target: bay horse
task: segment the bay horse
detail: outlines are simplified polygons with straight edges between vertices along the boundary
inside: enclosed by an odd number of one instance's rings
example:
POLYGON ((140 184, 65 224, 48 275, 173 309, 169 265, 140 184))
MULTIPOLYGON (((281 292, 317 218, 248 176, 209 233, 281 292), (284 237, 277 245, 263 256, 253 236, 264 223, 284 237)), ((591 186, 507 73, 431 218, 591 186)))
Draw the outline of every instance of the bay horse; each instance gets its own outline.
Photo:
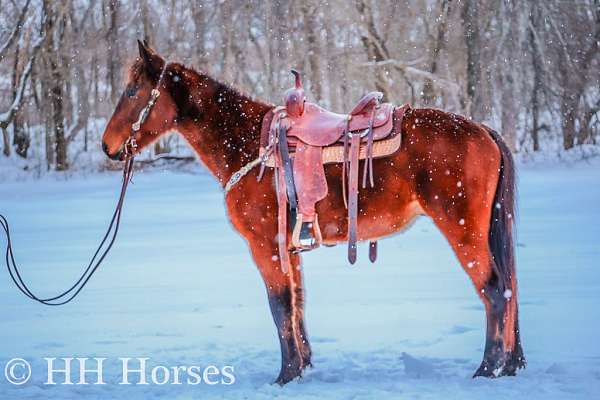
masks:
MULTIPOLYGON (((507 146, 497 133, 484 126, 457 115, 433 109, 408 109, 401 125, 393 127, 403 136, 401 149, 392 156, 374 160, 374 168, 377 173, 375 188, 361 190, 359 200, 358 238, 362 241, 375 240, 389 236, 407 227, 419 215, 429 216, 446 238, 484 305, 487 317, 486 343, 482 363, 473 376, 495 377, 515 374, 525 363, 519 334, 517 292, 513 235, 515 212, 515 175, 513 159, 507 146)), ((111 159, 122 159, 134 121, 150 100, 153 89, 159 89, 160 95, 144 123, 135 134, 139 151, 170 131, 175 131, 182 135, 212 174, 223 186, 235 172, 258 157, 262 118, 274 105, 254 99, 211 77, 179 63, 169 63, 145 43, 138 42, 139 56, 130 68, 127 85, 105 130, 102 145, 105 152, 111 159)), ((232 225, 246 241, 265 284, 269 303, 281 346, 281 369, 276 382, 282 385, 302 375, 305 368, 311 365, 311 350, 304 322, 304 292, 300 254, 290 254, 292 269, 282 272, 278 258, 277 202, 272 169, 267 171, 259 183, 254 174, 245 175, 225 197, 226 210, 232 225)), ((347 222, 342 193, 340 164, 325 165, 329 195, 317 204, 324 244, 334 245, 347 240, 347 222)))

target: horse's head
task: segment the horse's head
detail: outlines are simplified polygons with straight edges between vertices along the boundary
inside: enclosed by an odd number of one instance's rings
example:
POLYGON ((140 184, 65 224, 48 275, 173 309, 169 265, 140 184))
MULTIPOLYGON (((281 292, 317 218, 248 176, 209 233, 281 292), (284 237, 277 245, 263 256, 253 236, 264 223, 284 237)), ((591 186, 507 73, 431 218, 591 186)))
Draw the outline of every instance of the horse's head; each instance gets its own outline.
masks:
POLYGON ((173 129, 176 121, 177 111, 175 104, 167 88, 174 76, 167 71, 162 72, 164 68, 170 69, 164 59, 142 42, 138 41, 139 49, 139 57, 130 69, 127 85, 103 134, 102 145, 104 152, 112 159, 118 160, 123 158, 125 145, 132 132, 132 126, 138 119, 140 113, 151 99, 153 89, 158 89, 160 94, 145 120, 135 134, 135 139, 139 150, 152 143, 162 135, 173 129), (161 73, 163 77, 159 84, 161 73))

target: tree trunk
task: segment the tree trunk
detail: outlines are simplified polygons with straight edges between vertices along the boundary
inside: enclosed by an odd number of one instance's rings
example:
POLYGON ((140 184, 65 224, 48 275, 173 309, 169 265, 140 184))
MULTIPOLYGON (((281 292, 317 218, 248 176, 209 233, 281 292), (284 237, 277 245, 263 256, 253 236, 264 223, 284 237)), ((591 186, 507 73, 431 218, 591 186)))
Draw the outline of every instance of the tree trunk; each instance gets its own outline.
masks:
MULTIPOLYGON (((326 68, 327 82, 327 105, 333 110, 339 112, 343 111, 340 98, 340 86, 339 77, 344 75, 340 68, 328 67, 330 68, 326 68)), ((325 53, 326 64, 330 66, 336 65, 336 59, 332 54, 336 47, 335 43, 334 30, 331 22, 328 18, 324 20, 326 40, 326 46, 327 50, 325 53)))
POLYGON ((28 132, 24 126, 23 116, 21 114, 17 114, 13 123, 13 144, 15 148, 15 153, 19 156, 23 158, 27 158, 28 152, 31 142, 28 132))
POLYGON ((502 35, 505 39, 500 50, 503 60, 500 73, 501 109, 501 119, 502 135, 511 151, 516 153, 517 149, 517 134, 518 112, 521 102, 521 97, 516 95, 516 67, 519 63, 518 55, 522 53, 519 44, 519 34, 517 4, 515 0, 510 1, 502 1, 500 4, 500 12, 498 18, 502 27, 502 35))
POLYGON ((301 5, 301 9, 304 25, 304 36, 306 39, 308 53, 307 54, 308 61, 310 68, 310 90, 314 99, 318 102, 322 102, 323 98, 322 87, 321 83, 323 78, 320 65, 321 56, 319 26, 317 19, 317 14, 318 8, 313 0, 304 0, 301 5))
POLYGON ((465 0, 463 8, 464 36, 467 52, 467 86, 466 90, 469 101, 468 108, 468 112, 473 119, 477 121, 483 121, 485 117, 484 107, 481 92, 481 67, 480 63, 481 49, 481 45, 479 27, 479 0, 465 0))
POLYGON ((540 97, 543 83, 542 78, 543 72, 541 62, 541 52, 535 36, 537 31, 540 29, 540 14, 539 5, 532 3, 530 11, 528 33, 529 43, 531 50, 531 57, 533 72, 533 83, 531 103, 532 113, 532 122, 531 135, 533 143, 533 152, 540 150, 539 134, 540 130, 539 116, 540 104, 540 97))
POLYGON ((195 35, 193 43, 195 55, 194 60, 200 68, 202 70, 209 72, 208 70, 206 48, 207 20, 206 5, 196 0, 191 0, 192 18, 195 30, 195 35))
POLYGON ((45 0, 47 5, 47 28, 46 30, 49 34, 46 51, 48 58, 50 84, 49 91, 50 102, 52 106, 52 112, 51 114, 54 137, 55 169, 60 172, 68 169, 67 154, 67 145, 64 124, 65 120, 64 105, 64 92, 63 88, 64 78, 64 73, 62 53, 62 48, 64 36, 64 30, 67 23, 66 14, 60 10, 60 4, 50 4, 50 0, 45 0))
MULTIPOLYGON (((15 153, 23 158, 27 158, 27 155, 30 144, 30 139, 28 133, 24 128, 24 119, 23 114, 20 109, 15 113, 12 125, 13 125, 13 145, 15 148, 15 153)), ((19 47, 18 43, 15 57, 13 79, 13 98, 15 98, 19 89, 19 74, 17 72, 19 69, 19 47)), ((26 79, 26 77, 21 77, 20 79, 26 79)))
MULTIPOLYGON (((432 42, 431 49, 431 59, 429 71, 433 74, 436 74, 438 70, 438 63, 440 51, 444 46, 447 23, 448 16, 450 12, 450 0, 442 0, 440 7, 439 21, 437 27, 437 32, 436 36, 432 42)), ((424 81, 421 99, 422 106, 426 107, 435 106, 436 94, 434 88, 434 82, 430 79, 426 78, 424 81)))
POLYGON ((109 20, 109 25, 106 36, 108 48, 107 70, 109 87, 112 104, 116 104, 119 96, 118 77, 118 66, 120 62, 119 57, 119 50, 118 45, 119 41, 118 32, 118 16, 120 5, 119 0, 108 0, 109 20))
POLYGON ((11 153, 10 144, 10 139, 8 131, 4 128, 2 128, 3 138, 3 154, 7 157, 9 157, 11 153))
POLYGON ((63 77, 59 70, 60 66, 53 62, 51 64, 51 74, 54 80, 54 83, 51 89, 52 108, 53 108, 52 118, 54 129, 56 160, 56 171, 63 171, 68 169, 67 156, 67 145, 65 136, 64 119, 64 113, 63 90, 61 77, 63 77))
POLYGON ((232 20, 233 16, 233 5, 231 1, 225 1, 220 5, 221 12, 220 16, 221 20, 221 66, 221 77, 227 82, 231 82, 234 76, 233 69, 233 59, 232 42, 234 39, 234 32, 235 28, 232 20))
POLYGON ((575 140, 576 132, 575 133, 576 110, 572 103, 569 99, 563 99, 563 103, 561 104, 562 118, 563 145, 563 148, 566 150, 573 148, 575 144, 575 140))

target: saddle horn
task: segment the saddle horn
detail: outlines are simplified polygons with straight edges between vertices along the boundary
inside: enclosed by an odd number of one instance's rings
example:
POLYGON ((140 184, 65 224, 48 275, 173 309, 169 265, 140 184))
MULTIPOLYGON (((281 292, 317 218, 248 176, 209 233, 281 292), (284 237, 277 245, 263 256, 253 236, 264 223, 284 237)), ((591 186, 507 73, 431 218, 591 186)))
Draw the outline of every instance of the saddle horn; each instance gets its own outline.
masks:
POLYGON ((302 89, 303 87, 302 85, 300 73, 296 70, 295 69, 291 69, 291 73, 295 76, 295 88, 298 89, 302 89))
POLYGON ((301 77, 299 72, 293 69, 291 71, 295 78, 295 86, 289 89, 285 92, 284 99, 284 103, 286 107, 287 114, 293 117, 300 117, 304 112, 304 108, 306 99, 301 80, 301 77))

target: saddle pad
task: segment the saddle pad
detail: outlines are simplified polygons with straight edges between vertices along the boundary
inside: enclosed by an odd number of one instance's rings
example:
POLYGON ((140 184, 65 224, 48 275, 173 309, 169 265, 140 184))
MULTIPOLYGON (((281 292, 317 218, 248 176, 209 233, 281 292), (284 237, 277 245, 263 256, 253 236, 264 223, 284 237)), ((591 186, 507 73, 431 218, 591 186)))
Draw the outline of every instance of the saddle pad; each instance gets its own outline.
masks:
MULTIPOLYGON (((373 143, 373 158, 379 158, 392 155, 400 149, 402 140, 401 134, 396 134, 387 139, 377 141, 373 143)), ((344 162, 344 145, 335 145, 322 148, 322 164, 340 163, 344 162)), ((358 159, 363 160, 367 158, 367 154, 366 145, 362 144, 360 150, 358 159)), ((275 162, 273 154, 271 154, 266 161, 265 165, 272 168, 275 167, 275 162)), ((295 147, 295 143, 290 140, 290 157, 293 158, 295 153, 293 149, 295 147)), ((264 154, 265 149, 262 146, 260 150, 260 155, 264 154)))

